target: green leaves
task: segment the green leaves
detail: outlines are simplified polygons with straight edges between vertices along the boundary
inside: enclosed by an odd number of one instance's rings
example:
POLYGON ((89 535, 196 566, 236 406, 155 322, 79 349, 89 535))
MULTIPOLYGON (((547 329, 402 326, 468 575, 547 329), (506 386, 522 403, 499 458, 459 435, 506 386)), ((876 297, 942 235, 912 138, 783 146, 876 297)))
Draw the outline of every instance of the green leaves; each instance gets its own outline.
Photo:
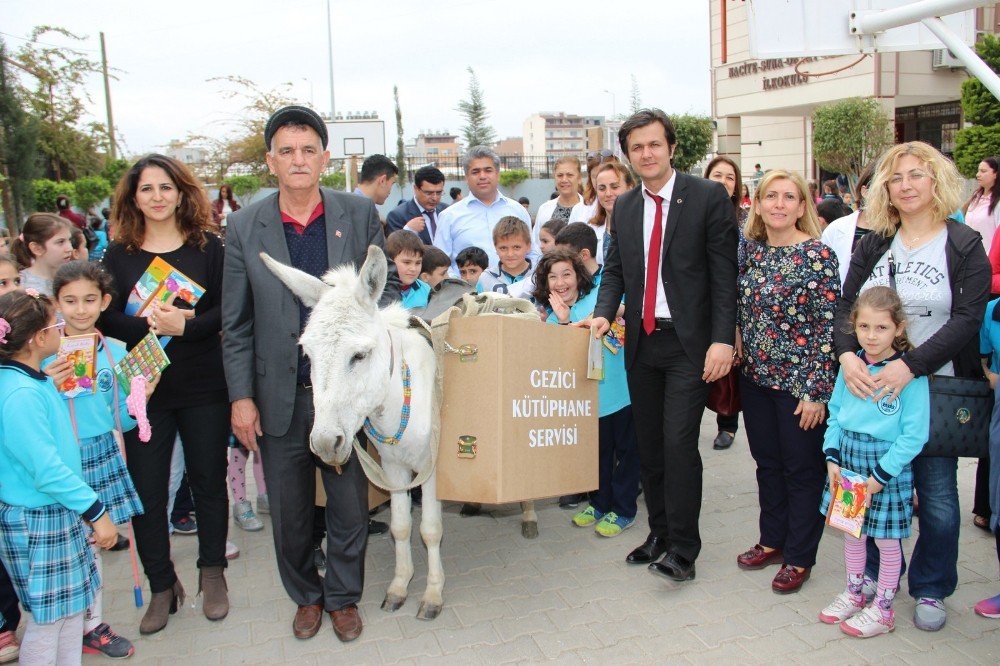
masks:
POLYGON ((713 136, 713 128, 711 119, 705 116, 700 116, 689 114, 677 115, 671 114, 670 118, 674 125, 677 137, 677 148, 674 155, 673 167, 682 172, 687 172, 706 156, 711 145, 713 136))
POLYGON ((850 182, 855 182, 866 165, 877 158, 894 143, 893 122, 877 99, 855 97, 817 108, 813 114, 813 154, 816 161, 822 168, 837 173, 854 175, 850 182))
POLYGON ((491 147, 496 141, 496 135, 494 130, 487 121, 490 114, 486 109, 482 90, 474 70, 470 65, 467 70, 470 76, 468 100, 461 100, 458 104, 457 110, 462 113, 467 123, 461 128, 466 149, 476 146, 484 146, 491 147))
MULTIPOLYGON (((975 125, 960 130, 956 133, 954 157, 956 165, 963 176, 971 179, 975 176, 979 163, 986 157, 1000 155, 1000 103, 988 89, 976 78, 970 78, 962 83, 961 102, 966 121, 975 125)), ((985 34, 982 41, 976 45, 976 49, 981 58, 995 71, 1000 72, 1000 39, 991 34, 985 34)))

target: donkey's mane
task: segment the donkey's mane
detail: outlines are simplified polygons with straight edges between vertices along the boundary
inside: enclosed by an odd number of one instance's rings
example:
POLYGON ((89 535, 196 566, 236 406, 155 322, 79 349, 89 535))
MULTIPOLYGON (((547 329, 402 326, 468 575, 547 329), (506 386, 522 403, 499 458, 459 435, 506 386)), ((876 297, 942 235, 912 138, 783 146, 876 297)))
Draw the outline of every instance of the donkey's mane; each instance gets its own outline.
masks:
MULTIPOLYGON (((323 282, 337 289, 341 294, 352 294, 360 280, 352 264, 345 264, 329 270, 322 278, 323 282)), ((380 317, 386 326, 402 329, 409 328, 409 311, 398 302, 394 302, 385 307, 380 309, 380 317)))

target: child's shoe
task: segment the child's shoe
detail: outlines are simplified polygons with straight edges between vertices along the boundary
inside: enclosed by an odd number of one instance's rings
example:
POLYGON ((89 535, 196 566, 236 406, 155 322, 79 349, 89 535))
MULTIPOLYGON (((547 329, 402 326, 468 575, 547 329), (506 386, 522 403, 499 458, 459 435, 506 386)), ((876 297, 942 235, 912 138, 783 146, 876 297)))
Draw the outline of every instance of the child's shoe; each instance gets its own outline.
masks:
POLYGON ((9 663, 17 661, 19 656, 19 644, 14 631, 5 631, 0 633, 0 663, 9 663))
POLYGON ((868 606, 858 613, 840 624, 841 631, 849 635, 861 638, 868 638, 894 631, 894 614, 890 611, 889 617, 885 618, 879 608, 873 604, 868 606))
POLYGON ((618 535, 634 523, 635 518, 628 518, 618 515, 614 512, 608 512, 599 523, 595 526, 595 532, 600 535, 606 537, 613 537, 618 535))
POLYGON ((257 495, 257 513, 264 515, 270 515, 269 499, 267 493, 257 495))
POLYGON ((998 595, 984 600, 977 603, 974 609, 975 613, 983 617, 994 619, 1000 619, 1000 595, 998 595))
POLYGON ((604 517, 605 514, 595 509, 593 505, 590 505, 584 510, 576 514, 572 519, 572 523, 578 527, 588 527, 593 525, 604 517))
POLYGON ((258 531, 263 529, 264 525, 256 515, 249 501, 245 500, 234 504, 233 511, 234 521, 238 526, 247 531, 258 531))
POLYGON ((226 543, 225 557, 228 561, 239 557, 240 553, 238 546, 234 543, 227 540, 226 543))
POLYGON ((84 635, 82 649, 85 654, 102 654, 113 659, 122 659, 132 656, 135 648, 131 642, 115 633, 106 623, 102 623, 92 631, 84 635))
POLYGON ((819 619, 823 622, 829 624, 837 624, 849 619, 864 609, 865 605, 864 597, 855 597, 846 590, 836 596, 834 600, 819 613, 819 619))

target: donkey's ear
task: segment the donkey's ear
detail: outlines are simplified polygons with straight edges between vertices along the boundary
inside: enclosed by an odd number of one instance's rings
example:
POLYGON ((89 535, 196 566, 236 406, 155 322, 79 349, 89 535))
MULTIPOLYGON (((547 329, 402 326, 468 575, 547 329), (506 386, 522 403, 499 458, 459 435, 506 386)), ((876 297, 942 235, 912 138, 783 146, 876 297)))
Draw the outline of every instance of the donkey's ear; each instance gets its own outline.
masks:
POLYGON ((359 274, 358 291, 357 297, 363 302, 370 301, 377 307, 386 283, 388 270, 385 256, 382 249, 375 245, 371 245, 368 250, 366 258, 359 274))
POLYGON ((312 308, 316 305, 325 291, 330 288, 318 278, 295 268, 283 264, 272 258, 263 251, 260 256, 266 267, 294 294, 308 307, 312 308))

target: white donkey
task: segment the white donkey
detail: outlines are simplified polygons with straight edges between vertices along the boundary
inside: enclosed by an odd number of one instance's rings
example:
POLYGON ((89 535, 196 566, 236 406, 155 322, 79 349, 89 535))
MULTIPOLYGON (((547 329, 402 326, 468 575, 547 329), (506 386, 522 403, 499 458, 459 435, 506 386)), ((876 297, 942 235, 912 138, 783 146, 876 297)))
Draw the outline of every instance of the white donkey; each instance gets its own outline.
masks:
MULTIPOLYGON (((421 334, 408 326, 409 313, 397 303, 380 310, 377 306, 387 280, 387 262, 380 247, 371 246, 359 275, 349 264, 329 271, 321 280, 260 254, 265 264, 312 312, 299 342, 311 363, 315 416, 309 448, 328 465, 344 465, 352 453, 352 441, 363 426, 374 438, 387 478, 394 487, 403 488, 411 483, 413 474, 430 466, 433 392, 436 362, 431 346, 421 334)), ((424 483, 420 532, 428 552, 427 585, 417 615, 418 619, 433 620, 442 610, 444 578, 440 549, 442 534, 441 504, 437 498, 435 474, 432 470, 424 483)), ((396 550, 395 574, 381 608, 393 612, 403 605, 414 569, 411 551, 411 500, 405 489, 391 493, 391 528, 396 550)))

